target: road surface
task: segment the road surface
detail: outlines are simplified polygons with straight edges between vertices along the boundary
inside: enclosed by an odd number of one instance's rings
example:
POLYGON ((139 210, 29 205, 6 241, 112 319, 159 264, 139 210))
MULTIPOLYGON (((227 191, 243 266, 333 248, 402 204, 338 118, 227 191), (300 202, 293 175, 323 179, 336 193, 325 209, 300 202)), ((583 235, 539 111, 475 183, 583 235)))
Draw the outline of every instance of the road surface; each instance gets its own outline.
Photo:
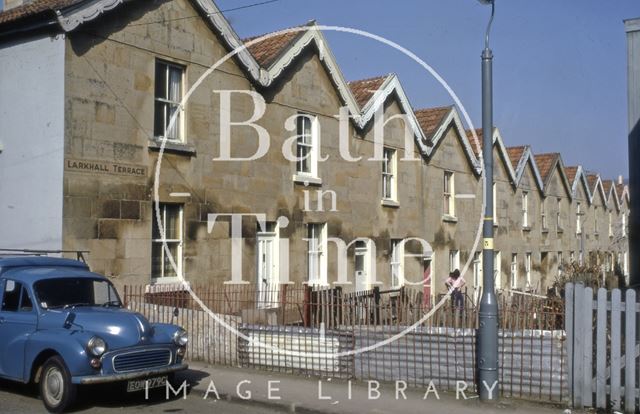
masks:
MULTIPOLYGON (((110 413, 205 413, 228 414, 249 414, 253 413, 276 414, 282 411, 274 411, 262 406, 249 403, 243 404, 237 402, 217 401, 213 395, 208 400, 203 400, 202 395, 190 392, 186 400, 174 398, 167 401, 163 391, 151 393, 149 401, 145 401, 145 393, 138 393, 128 394, 121 388, 110 386, 101 386, 99 387, 88 387, 79 389, 78 402, 71 412, 78 413, 105 414, 110 413)), ((17 414, 46 413, 35 386, 27 386, 0 380, 0 413, 13 413, 17 414)))

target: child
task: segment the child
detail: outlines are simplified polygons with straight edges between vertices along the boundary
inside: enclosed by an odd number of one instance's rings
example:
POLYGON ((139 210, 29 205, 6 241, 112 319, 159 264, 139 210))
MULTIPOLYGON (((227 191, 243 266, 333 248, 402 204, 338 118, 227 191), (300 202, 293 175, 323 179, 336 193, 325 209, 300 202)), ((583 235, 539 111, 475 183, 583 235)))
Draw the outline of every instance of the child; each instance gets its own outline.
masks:
POLYGON ((453 301, 454 307, 459 308, 463 308, 464 302, 464 296, 462 292, 462 288, 466 285, 464 279, 460 277, 460 270, 456 269, 450 273, 448 278, 446 279, 445 284, 449 290, 452 290, 451 296, 453 301))

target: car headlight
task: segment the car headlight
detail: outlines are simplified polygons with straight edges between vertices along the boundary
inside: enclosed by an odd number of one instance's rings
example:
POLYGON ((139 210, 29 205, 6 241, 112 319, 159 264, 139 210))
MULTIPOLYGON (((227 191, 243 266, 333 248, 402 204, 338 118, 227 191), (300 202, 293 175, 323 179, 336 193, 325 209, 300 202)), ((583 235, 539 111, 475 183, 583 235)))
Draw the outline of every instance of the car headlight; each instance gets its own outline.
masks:
POLYGON ((188 341, 188 336, 187 332, 183 329, 177 330, 173 337, 173 340, 176 345, 183 347, 187 345, 188 341))
POLYGON ((87 346, 87 350, 93 355, 97 357, 101 356, 105 353, 107 349, 107 345, 105 341, 101 338, 97 336, 93 336, 89 341, 87 346))

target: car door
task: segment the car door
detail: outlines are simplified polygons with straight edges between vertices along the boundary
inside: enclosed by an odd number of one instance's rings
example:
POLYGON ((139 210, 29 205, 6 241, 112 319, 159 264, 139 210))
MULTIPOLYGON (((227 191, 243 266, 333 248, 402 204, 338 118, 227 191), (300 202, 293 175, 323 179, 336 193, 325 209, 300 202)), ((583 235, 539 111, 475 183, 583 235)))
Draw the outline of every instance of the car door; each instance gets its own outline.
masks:
POLYGON ((25 349, 28 338, 35 332, 37 323, 37 314, 27 288, 22 283, 10 279, 6 279, 2 288, 2 300, 0 304, 0 375, 17 380, 23 380, 25 349))

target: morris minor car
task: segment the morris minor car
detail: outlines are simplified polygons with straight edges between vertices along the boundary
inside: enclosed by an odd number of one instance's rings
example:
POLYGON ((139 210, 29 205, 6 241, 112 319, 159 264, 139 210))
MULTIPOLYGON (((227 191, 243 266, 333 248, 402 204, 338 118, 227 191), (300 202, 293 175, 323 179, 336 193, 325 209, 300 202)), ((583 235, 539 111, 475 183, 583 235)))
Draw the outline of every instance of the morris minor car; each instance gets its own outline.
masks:
POLYGON ((57 413, 66 410, 75 400, 78 386, 119 382, 127 383, 127 391, 137 391, 165 385, 175 373, 188 367, 183 361, 188 340, 187 334, 181 327, 170 324, 151 323, 142 315, 126 309, 112 283, 104 276, 91 272, 86 264, 77 260, 49 257, 8 257, 0 259, 0 377, 13 381, 38 384, 41 397, 47 411, 57 413))

